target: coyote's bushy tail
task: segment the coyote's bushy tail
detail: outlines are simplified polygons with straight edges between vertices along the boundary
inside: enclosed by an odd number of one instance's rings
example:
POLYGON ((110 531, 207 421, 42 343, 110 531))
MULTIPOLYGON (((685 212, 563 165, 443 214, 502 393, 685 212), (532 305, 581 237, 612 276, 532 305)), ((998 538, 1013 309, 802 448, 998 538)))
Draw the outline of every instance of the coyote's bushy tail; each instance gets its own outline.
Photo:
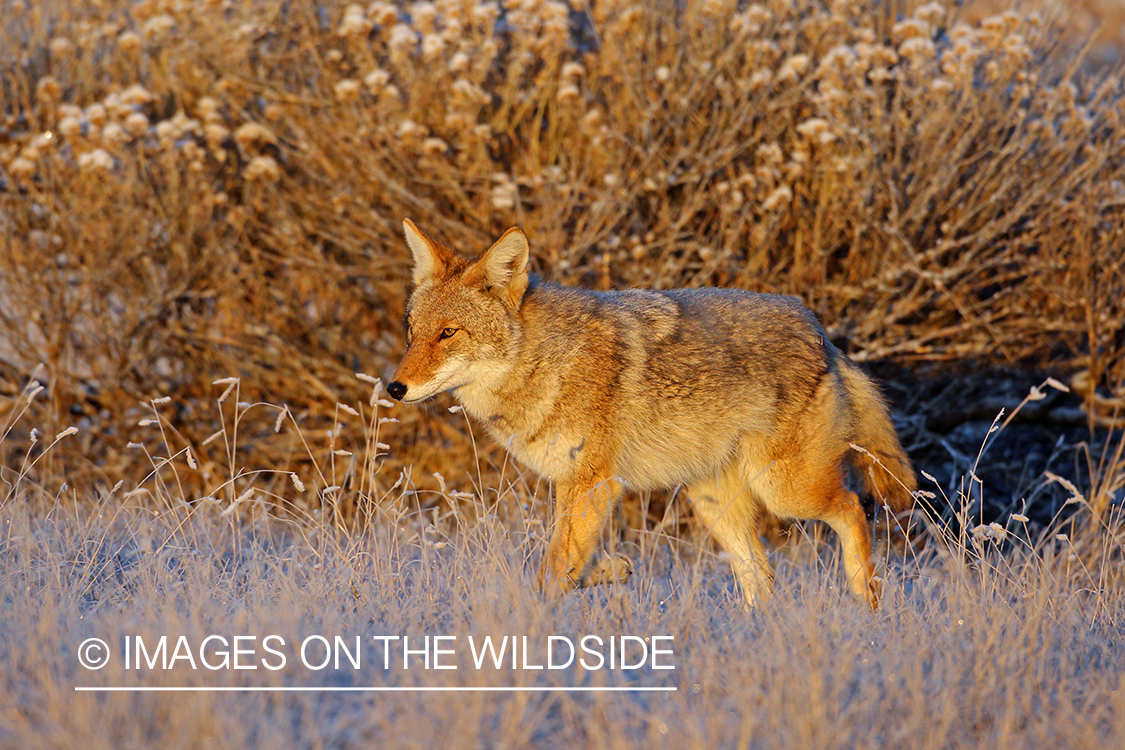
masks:
POLYGON ((896 513, 909 509, 914 503, 913 493, 917 486, 915 473, 911 462, 903 449, 891 420, 887 403, 874 382, 852 362, 844 360, 841 368, 854 418, 854 433, 852 442, 862 450, 852 449, 850 460, 859 473, 866 491, 875 497, 877 503, 885 503, 896 513))

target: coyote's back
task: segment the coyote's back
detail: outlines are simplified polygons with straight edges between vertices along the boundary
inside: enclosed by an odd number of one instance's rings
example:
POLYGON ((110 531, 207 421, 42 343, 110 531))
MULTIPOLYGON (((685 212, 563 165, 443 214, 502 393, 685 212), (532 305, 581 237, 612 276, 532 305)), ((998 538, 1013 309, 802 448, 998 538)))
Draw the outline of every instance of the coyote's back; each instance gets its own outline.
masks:
POLYGON ((519 460, 556 483, 555 528, 540 580, 551 589, 619 577, 627 572, 623 562, 591 562, 606 515, 623 488, 650 489, 686 485, 695 511, 731 555, 749 605, 770 590, 773 576, 755 529, 764 508, 782 517, 824 519, 840 534, 851 588, 875 606, 867 522, 857 497, 844 485, 848 466, 854 466, 868 491, 897 511, 911 505, 914 472, 898 441, 886 405, 875 384, 828 341, 814 315, 795 298, 722 289, 596 292, 544 283, 527 272, 527 238, 512 229, 478 259, 466 259, 405 223, 407 238, 415 257, 415 289, 408 303, 408 350, 388 389, 393 397, 414 403, 447 389, 519 460))

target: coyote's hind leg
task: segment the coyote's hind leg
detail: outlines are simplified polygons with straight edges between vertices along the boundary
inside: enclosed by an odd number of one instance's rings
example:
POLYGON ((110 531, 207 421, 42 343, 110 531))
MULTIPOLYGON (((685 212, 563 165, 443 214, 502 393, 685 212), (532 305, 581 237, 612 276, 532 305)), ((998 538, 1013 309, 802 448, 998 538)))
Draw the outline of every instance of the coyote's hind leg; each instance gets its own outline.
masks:
POLYGON ((858 598, 866 601, 871 610, 878 610, 879 594, 878 585, 874 575, 870 534, 867 519, 857 495, 840 485, 837 498, 832 504, 834 512, 823 518, 837 534, 841 542, 844 568, 851 592, 858 598))
POLYGON ((772 594, 774 577, 768 558, 757 533, 759 507, 753 495, 744 486, 735 471, 712 479, 697 481, 687 489, 695 512, 729 556, 732 569, 740 585, 748 609, 768 600, 772 594))

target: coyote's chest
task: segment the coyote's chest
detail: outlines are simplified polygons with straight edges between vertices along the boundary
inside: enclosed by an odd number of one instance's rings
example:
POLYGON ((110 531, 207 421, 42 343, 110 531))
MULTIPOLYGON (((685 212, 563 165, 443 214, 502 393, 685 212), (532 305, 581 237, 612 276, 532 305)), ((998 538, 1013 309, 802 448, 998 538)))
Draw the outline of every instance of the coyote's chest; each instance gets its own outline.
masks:
POLYGON ((591 426, 580 417, 584 410, 568 408, 560 398, 559 373, 549 368, 531 368, 539 371, 530 377, 524 372, 497 379, 491 384, 475 383, 456 390, 454 394, 471 416, 485 426, 493 439, 512 454, 515 459, 540 475, 553 480, 561 480, 570 476, 578 466, 590 460, 594 442, 591 426))
POLYGON ((573 429, 550 421, 530 428, 502 415, 494 414, 483 420, 493 438, 513 454, 518 461, 544 477, 558 479, 568 477, 583 458, 588 445, 586 436, 573 429))

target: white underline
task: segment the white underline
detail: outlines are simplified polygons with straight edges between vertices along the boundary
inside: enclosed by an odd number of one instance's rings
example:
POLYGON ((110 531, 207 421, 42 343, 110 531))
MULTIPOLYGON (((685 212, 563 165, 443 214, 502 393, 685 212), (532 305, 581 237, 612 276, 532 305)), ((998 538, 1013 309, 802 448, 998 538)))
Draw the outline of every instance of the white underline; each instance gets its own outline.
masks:
POLYGON ((311 686, 307 687, 291 686, 258 686, 236 687, 226 686, 208 687, 188 686, 120 687, 116 686, 100 687, 75 686, 75 692, 674 692, 679 690, 674 686, 639 686, 635 687, 619 686, 595 687, 494 686, 476 687, 389 687, 311 686))

